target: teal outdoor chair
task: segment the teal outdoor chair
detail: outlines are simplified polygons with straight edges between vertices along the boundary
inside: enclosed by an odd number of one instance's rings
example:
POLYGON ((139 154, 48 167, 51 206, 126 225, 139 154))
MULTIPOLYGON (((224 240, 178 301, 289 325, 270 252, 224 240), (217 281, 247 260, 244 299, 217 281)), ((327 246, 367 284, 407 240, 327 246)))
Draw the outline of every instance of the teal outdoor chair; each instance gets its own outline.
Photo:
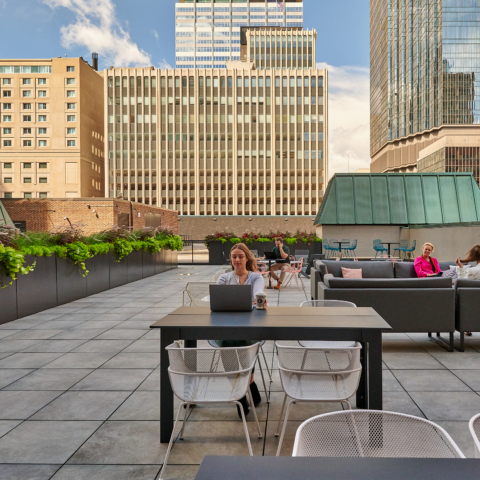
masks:
POLYGON ((388 248, 383 245, 380 239, 375 239, 373 242, 373 247, 376 252, 375 259, 377 256, 379 252, 380 254, 388 252, 388 248))
POLYGON ((408 248, 405 250, 406 258, 412 258, 413 256, 413 252, 415 251, 416 247, 416 240, 413 240, 411 247, 408 250, 408 248))
POLYGON ((329 245, 328 250, 333 253, 338 252, 340 252, 340 249, 338 243, 335 243, 339 241, 336 239, 330 239, 328 245, 329 245))
POLYGON ((399 253, 399 257, 402 258, 402 253, 405 254, 405 253, 408 249, 408 240, 406 239, 401 239, 398 247, 394 249, 394 256, 396 251, 400 252, 399 253))
POLYGON ((344 247, 343 248, 343 249, 346 253, 346 255, 355 259, 356 257, 355 251, 358 243, 357 239, 354 239, 348 246, 344 247))

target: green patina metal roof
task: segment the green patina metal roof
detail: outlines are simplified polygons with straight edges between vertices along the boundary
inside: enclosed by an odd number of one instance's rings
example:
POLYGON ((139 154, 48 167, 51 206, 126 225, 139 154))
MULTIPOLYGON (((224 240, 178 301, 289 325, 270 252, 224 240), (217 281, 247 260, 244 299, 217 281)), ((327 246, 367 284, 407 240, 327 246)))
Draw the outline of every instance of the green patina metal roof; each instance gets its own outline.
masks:
POLYGON ((335 174, 329 183, 315 221, 315 225, 347 225, 351 224, 366 225, 434 225, 471 223, 480 221, 480 189, 471 173, 409 173, 403 174, 391 173, 389 174, 335 174))
POLYGON ((5 207, 0 200, 0 225, 13 225, 13 221, 11 219, 5 207))

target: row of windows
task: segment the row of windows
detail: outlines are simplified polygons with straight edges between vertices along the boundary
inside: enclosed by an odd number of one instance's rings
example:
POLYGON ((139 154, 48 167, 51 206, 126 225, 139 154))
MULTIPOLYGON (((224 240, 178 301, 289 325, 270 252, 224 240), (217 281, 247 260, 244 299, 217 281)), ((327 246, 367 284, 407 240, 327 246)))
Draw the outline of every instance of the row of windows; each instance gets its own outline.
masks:
MULTIPOLYGON (((32 116, 30 115, 23 115, 22 117, 22 121, 25 122, 32 122, 32 116)), ((3 115, 3 122, 12 122, 12 115, 3 115)), ((39 115, 38 118, 38 122, 47 122, 47 115, 39 115)), ((74 115, 67 115, 67 122, 75 122, 76 120, 76 116, 74 115)))
MULTIPOLYGON (((41 177, 38 179, 38 183, 42 183, 44 184, 49 183, 47 177, 41 177)), ((13 178, 11 177, 4 177, 3 182, 3 183, 7 184, 8 183, 13 183, 13 178)), ((24 177, 23 179, 23 183, 32 183, 32 178, 30 177, 24 177)))
MULTIPOLYGON (((46 110, 48 104, 46 103, 39 103, 35 105, 37 105, 37 109, 40 110, 46 110)), ((24 103, 22 104, 21 105, 23 110, 31 110, 32 108, 32 104, 30 103, 24 103)), ((77 107, 75 103, 67 103, 65 107, 69 110, 73 110, 77 107)), ((12 104, 10 103, 3 103, 3 108, 4 110, 8 110, 12 109, 12 104)))
MULTIPOLYGON (((28 169, 32 168, 32 163, 30 162, 25 162, 21 163, 21 165, 24 169, 28 169)), ((4 169, 11 169, 13 168, 13 164, 11 162, 7 162, 2 165, 4 169)), ((48 167, 48 163, 44 162, 40 162, 39 164, 38 162, 38 168, 43 169, 49 168, 48 167)))
MULTIPOLYGON (((14 129, 10 128, 3 128, 3 134, 6 135, 11 135, 14 129)), ((23 135, 27 135, 32 134, 32 129, 30 128, 24 128, 22 129, 23 135)), ((38 128, 38 134, 41 135, 46 135, 47 133, 47 128, 38 128)), ((76 133, 76 128, 67 128, 67 134, 70 135, 75 135, 76 133)))
MULTIPOLYGON (((3 140, 3 146, 6 147, 12 147, 13 145, 13 141, 11 140, 3 140)), ((23 147, 32 147, 32 140, 23 140, 23 147)), ((74 140, 67 140, 67 147, 75 147, 76 145, 76 141, 74 140)), ((38 142, 38 146, 41 147, 47 147, 47 140, 39 140, 38 142)))
MULTIPOLYGON (((14 74, 21 73, 51 73, 52 66, 0 66, 0 73, 16 73, 14 74)), ((74 69, 74 67, 67 67, 67 72, 68 71, 75 71, 73 70, 68 70, 68 68, 74 69)))
MULTIPOLYGON (((33 95, 32 94, 31 90, 26 90, 22 91, 22 97, 25 98, 29 98, 33 95)), ((12 91, 10 90, 2 90, 2 94, 4 98, 10 97, 8 98, 12 97, 12 91)), ((38 97, 47 97, 47 91, 43 90, 39 90, 41 91, 38 91, 38 97)), ((74 90, 70 90, 72 91, 67 91, 67 97, 75 97, 76 95, 74 90)))
MULTIPOLYGON (((33 85, 34 83, 34 79, 28 78, 22 78, 22 85, 33 85), (33 79, 33 84, 32 82, 33 79)), ((12 79, 10 78, 3 78, 2 80, 2 84, 5 85, 12 85, 12 79)), ((37 85, 45 85, 48 83, 47 82, 46 78, 38 78, 37 81, 37 85)), ((69 85, 75 85, 75 78, 67 78, 66 80, 66 84, 69 85)))
MULTIPOLYGON (((277 76, 275 79, 275 87, 295 87, 295 83, 299 87, 323 87, 323 77, 314 77, 281 77, 277 76)), ((242 86, 256 88, 258 82, 258 87, 271 87, 271 76, 263 77, 237 77, 237 87, 242 89, 242 86)), ((187 88, 187 77, 168 77, 168 87, 182 88, 187 88)), ((213 87, 217 88, 220 82, 220 87, 229 87, 233 87, 233 77, 213 77, 213 87)), ((200 88, 212 86, 212 77, 198 77, 198 85, 200 88)), ((166 77, 162 76, 160 80, 160 86, 164 89, 167 85, 166 77)), ((194 77, 188 77, 188 83, 190 88, 194 88, 194 77)), ((115 77, 115 81, 118 87, 120 84, 120 77, 115 77)), ((109 77, 109 86, 113 86, 113 77, 109 77)), ((123 77, 125 82, 128 77, 123 77)))
MULTIPOLYGON (((23 194, 23 198, 33 198, 33 193, 31 192, 24 192, 23 194)), ((48 198, 48 193, 46 192, 39 192, 38 194, 38 198, 48 198)), ((5 192, 4 194, 4 198, 8 199, 10 198, 14 198, 12 192, 5 192)))

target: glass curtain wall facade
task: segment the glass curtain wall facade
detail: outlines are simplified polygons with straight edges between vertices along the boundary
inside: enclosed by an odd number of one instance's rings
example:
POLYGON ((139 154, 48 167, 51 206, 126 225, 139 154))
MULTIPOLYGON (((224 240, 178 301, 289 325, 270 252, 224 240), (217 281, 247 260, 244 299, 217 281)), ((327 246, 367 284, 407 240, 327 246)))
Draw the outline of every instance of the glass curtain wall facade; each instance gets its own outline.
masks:
MULTIPOLYGON (((371 36, 371 136, 370 149, 372 158, 389 142, 447 125, 480 125, 480 0, 370 0, 371 36)), ((371 171, 385 171, 386 163, 382 162, 376 169, 374 157, 371 171)))
POLYGON ((135 69, 113 69, 105 71, 106 125, 108 140, 106 147, 107 190, 110 197, 122 196, 126 199, 178 210, 181 215, 315 215, 323 197, 324 181, 327 176, 327 72, 323 70, 288 70, 280 72, 255 70, 248 68, 169 70, 135 69))
POLYGON ((180 0, 175 4, 176 60, 176 68, 226 68, 226 61, 240 60, 240 27, 247 26, 303 27, 303 2, 298 0, 284 0, 280 2, 283 8, 276 3, 268 0, 180 0))

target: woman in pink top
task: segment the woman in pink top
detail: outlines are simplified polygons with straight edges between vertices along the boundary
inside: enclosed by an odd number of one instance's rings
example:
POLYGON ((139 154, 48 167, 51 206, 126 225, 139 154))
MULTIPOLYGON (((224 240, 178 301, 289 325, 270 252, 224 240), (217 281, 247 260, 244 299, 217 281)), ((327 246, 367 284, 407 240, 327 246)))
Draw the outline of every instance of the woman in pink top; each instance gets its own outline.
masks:
POLYGON ((430 256, 434 249, 434 246, 430 243, 425 243, 423 246, 423 252, 422 256, 416 257, 414 263, 414 267, 418 277, 422 278, 439 274, 441 272, 438 261, 434 258, 430 256))

